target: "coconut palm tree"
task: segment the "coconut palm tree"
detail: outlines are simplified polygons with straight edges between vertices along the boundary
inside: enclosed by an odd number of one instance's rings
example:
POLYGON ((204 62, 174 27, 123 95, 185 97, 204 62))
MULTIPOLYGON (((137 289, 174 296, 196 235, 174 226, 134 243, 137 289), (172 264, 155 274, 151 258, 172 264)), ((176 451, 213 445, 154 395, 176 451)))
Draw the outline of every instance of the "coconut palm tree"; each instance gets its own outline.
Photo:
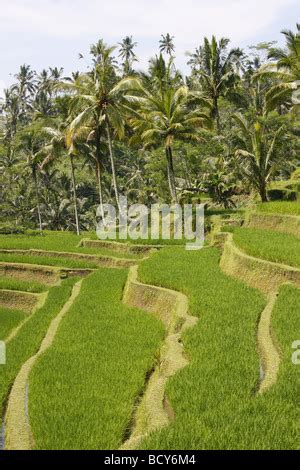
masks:
POLYGON ((49 67, 51 77, 54 82, 57 83, 61 80, 64 69, 61 67, 62 68, 55 67, 53 68, 49 67))
POLYGON ((75 172, 74 159, 78 154, 76 144, 76 140, 81 138, 78 134, 74 134, 66 125, 62 124, 55 127, 44 127, 42 131, 44 136, 48 137, 48 142, 38 153, 36 157, 40 163, 40 168, 43 169, 58 158, 63 154, 67 153, 70 160, 71 177, 72 185, 74 212, 77 235, 80 235, 80 229, 77 197, 75 172))
POLYGON ((90 128, 91 133, 87 140, 94 139, 96 148, 96 161, 101 162, 101 141, 105 135, 110 159, 113 185, 116 202, 119 208, 119 196, 115 165, 113 143, 115 137, 122 138, 124 135, 125 115, 130 109, 129 104, 129 96, 125 99, 123 90, 117 86, 118 80, 112 55, 114 48, 106 46, 103 42, 99 42, 93 53, 97 53, 97 58, 94 69, 91 73, 80 75, 76 81, 71 86, 75 92, 72 101, 71 111, 71 116, 75 116, 70 125, 70 132, 75 134, 78 130, 90 128))
POLYGON ((132 67, 133 63, 137 61, 137 57, 134 52, 134 48, 137 46, 137 42, 134 42, 132 36, 126 36, 121 43, 118 43, 119 47, 120 45, 119 52, 119 56, 124 62, 123 61, 124 76, 127 76, 133 73, 132 67))
POLYGON ((21 96, 25 97, 28 94, 32 94, 35 90, 35 72, 31 70, 31 66, 25 64, 20 67, 19 73, 15 74, 15 77, 17 80, 16 88, 19 90, 21 96))
POLYGON ((175 52, 175 48, 173 40, 174 40, 174 36, 172 36, 168 33, 165 35, 161 35, 162 39, 159 41, 160 47, 160 51, 161 53, 165 53, 171 57, 173 52, 175 52))
POLYGON ((0 112, 5 115, 5 120, 2 127, 1 132, 5 141, 10 142, 13 137, 16 134, 20 118, 21 111, 20 106, 20 102, 19 98, 14 91, 10 88, 4 90, 4 98, 0 108, 0 112))
POLYGON ((284 129, 283 125, 273 132, 268 128, 268 123, 267 118, 259 118, 252 122, 247 120, 245 116, 240 113, 236 113, 232 116, 238 126, 239 131, 238 136, 240 139, 242 146, 236 151, 236 155, 240 161, 241 165, 246 177, 254 188, 259 192, 262 202, 268 202, 267 191, 267 186, 275 172, 282 163, 283 158, 277 150, 277 145, 284 129))
POLYGON ((287 77, 291 78, 294 80, 300 80, 300 24, 296 24, 297 32, 295 33, 289 30, 283 30, 282 33, 285 37, 286 41, 286 49, 276 48, 271 48, 269 52, 269 58, 277 60, 276 66, 278 70, 283 72, 287 74, 287 77))
POLYGON ((269 78, 275 80, 275 82, 271 88, 267 96, 267 99, 270 109, 288 101, 291 103, 292 92, 299 89, 300 73, 300 24, 296 24, 297 33, 287 30, 282 31, 282 33, 285 37, 286 41, 286 45, 285 49, 270 47, 268 58, 276 61, 275 63, 267 64, 263 66, 256 76, 259 78, 269 78))
POLYGON ((36 84, 37 82, 36 88, 36 92, 34 101, 33 106, 35 110, 39 113, 44 116, 49 116, 51 115, 53 103, 52 102, 52 81, 48 71, 44 69, 37 77, 36 84))
POLYGON ((96 174, 96 178, 98 189, 100 211, 104 220, 104 209, 103 186, 102 180, 103 174, 103 162, 104 158, 108 153, 107 142, 106 144, 105 135, 101 134, 100 133, 100 137, 97 132, 93 131, 90 127, 81 128, 82 136, 86 142, 82 147, 85 159, 85 163, 90 166, 94 168, 96 174))
POLYGON ((186 54, 189 58, 187 65, 191 66, 192 72, 197 72, 197 71, 202 64, 202 56, 201 47, 197 47, 193 53, 189 52, 186 52, 186 54))
POLYGON ((19 118, 21 119, 23 124, 27 124, 29 121, 29 117, 28 115, 32 108, 32 101, 36 88, 36 73, 31 70, 30 66, 24 64, 20 68, 19 72, 15 76, 17 83, 12 86, 11 89, 14 94, 17 95, 19 100, 20 114, 19 118))
POLYGON ((239 49, 233 49, 228 52, 229 39, 221 38, 218 42, 214 35, 211 40, 204 38, 204 44, 198 48, 192 58, 192 65, 195 72, 199 79, 201 87, 206 92, 213 102, 212 116, 216 121, 218 131, 220 132, 219 100, 221 96, 226 96, 227 92, 234 86, 238 78, 237 68, 240 67, 243 56, 243 52, 239 49))
POLYGON ((41 206, 40 187, 38 179, 39 161, 39 154, 41 147, 43 143, 43 139, 41 133, 41 127, 39 123, 34 123, 21 130, 16 134, 14 144, 17 149, 24 155, 25 159, 25 164, 30 171, 33 181, 35 191, 37 206, 36 206, 38 218, 39 228, 42 233, 43 229, 41 211, 41 206))
MULTIPOLYGON (((174 165, 173 158, 173 146, 175 141, 188 141, 192 140, 197 141, 204 140, 200 129, 211 124, 209 116, 211 106, 210 101, 198 93, 191 94, 187 86, 175 83, 169 85, 154 87, 150 90, 146 88, 141 80, 130 78, 124 80, 119 84, 119 88, 123 90, 128 89, 135 90, 137 94, 136 101, 133 105, 134 110, 130 120, 134 133, 134 137, 130 140, 134 143, 138 143, 141 140, 145 148, 150 147, 159 147, 163 144, 167 165, 167 169, 168 181, 171 199, 177 202, 177 198, 174 165)), ((165 83, 169 83, 171 78, 172 62, 171 60, 166 69, 166 79, 165 83)))

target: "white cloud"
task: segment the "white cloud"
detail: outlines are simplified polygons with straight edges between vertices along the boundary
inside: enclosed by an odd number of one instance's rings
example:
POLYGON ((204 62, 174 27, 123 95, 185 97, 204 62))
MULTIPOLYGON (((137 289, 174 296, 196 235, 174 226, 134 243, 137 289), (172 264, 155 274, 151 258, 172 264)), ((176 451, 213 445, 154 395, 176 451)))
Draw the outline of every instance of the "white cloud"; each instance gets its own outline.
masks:
POLYGON ((169 31, 176 36, 178 42, 188 43, 190 38, 201 37, 214 31, 221 35, 229 36, 235 41, 244 40, 262 32, 274 21, 283 7, 286 9, 298 3, 294 0, 253 0, 249 1, 239 0, 169 0, 31 0, 15 0, 9 3, 5 0, 0 0, 0 28, 2 32, 46 33, 58 37, 73 37, 85 34, 96 33, 106 38, 115 37, 121 37, 127 34, 150 38, 156 38, 163 32, 169 31))
POLYGON ((1 80, 0 81, 0 99, 4 97, 4 90, 6 87, 5 82, 1 80))
POLYGON ((185 52, 193 49, 201 43, 204 37, 214 34, 231 38, 234 45, 254 44, 263 38, 270 39, 279 36, 280 29, 291 25, 291 18, 300 18, 300 7, 299 0, 125 0, 10 0, 0 0, 0 23, 1 77, 9 84, 12 79, 8 73, 15 73, 21 63, 29 63, 38 70, 49 65, 63 65, 68 72, 81 66, 82 62, 78 64, 77 53, 87 51, 89 45, 98 38, 103 37, 106 42, 114 44, 126 35, 132 35, 139 44, 137 51, 141 69, 145 67, 150 56, 156 52, 160 35, 168 32, 175 36, 177 64, 183 70, 186 66, 185 52))

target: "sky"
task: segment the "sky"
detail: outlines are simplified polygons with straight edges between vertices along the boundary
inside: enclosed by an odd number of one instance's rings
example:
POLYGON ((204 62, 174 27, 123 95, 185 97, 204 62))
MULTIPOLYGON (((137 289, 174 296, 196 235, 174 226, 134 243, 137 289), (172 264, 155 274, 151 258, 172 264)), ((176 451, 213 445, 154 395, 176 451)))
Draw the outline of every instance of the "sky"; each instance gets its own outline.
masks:
POLYGON ((89 46, 102 37, 108 44, 117 44, 125 35, 132 35, 138 44, 136 52, 140 61, 138 68, 146 68, 148 59, 158 52, 158 44, 161 34, 169 33, 175 37, 176 53, 176 64, 184 73, 188 70, 186 64, 187 60, 186 51, 192 51, 202 43, 204 35, 209 37, 213 34, 230 38, 233 46, 246 47, 264 41, 276 40, 283 45, 283 39, 280 33, 282 29, 295 29, 296 22, 300 22, 300 0, 72 0, 7 0, 0 0, 0 93, 12 83, 14 75, 23 63, 29 64, 37 71, 50 67, 63 67, 66 75, 77 70, 83 70, 87 64, 78 58, 79 53, 88 54, 89 46))

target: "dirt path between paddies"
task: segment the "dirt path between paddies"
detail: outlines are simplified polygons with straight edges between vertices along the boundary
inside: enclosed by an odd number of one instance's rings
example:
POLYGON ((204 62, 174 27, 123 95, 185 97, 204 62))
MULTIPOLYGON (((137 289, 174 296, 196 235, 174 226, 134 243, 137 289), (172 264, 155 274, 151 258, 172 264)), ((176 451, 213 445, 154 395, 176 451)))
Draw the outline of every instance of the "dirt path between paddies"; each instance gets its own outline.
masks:
POLYGON ((38 358, 52 345, 54 339, 61 321, 71 307, 80 292, 82 280, 75 284, 70 297, 56 317, 52 321, 48 330, 42 342, 38 352, 24 363, 14 382, 9 398, 5 418, 5 449, 10 450, 29 450, 34 448, 34 440, 31 431, 28 416, 27 403, 28 399, 27 394, 27 385, 30 372, 38 358))
POLYGON ((121 450, 132 450, 138 448, 142 440, 151 433, 169 424, 174 417, 173 412, 166 398, 166 386, 168 379, 189 364, 181 341, 183 332, 187 329, 195 325, 198 319, 188 314, 188 298, 183 294, 175 291, 141 283, 137 281, 138 266, 134 266, 130 270, 124 293, 123 302, 127 305, 145 310, 157 316, 164 324, 166 328, 166 336, 160 352, 159 362, 146 383, 144 392, 133 415, 133 424, 129 438, 122 445, 121 450))
MULTIPOLYGON (((17 335, 21 329, 32 317, 36 312, 36 311, 40 309, 45 305, 47 298, 49 294, 49 291, 47 291, 38 295, 40 295, 40 297, 38 302, 32 311, 30 315, 27 315, 25 319, 15 328, 11 331, 11 333, 3 340, 7 348, 7 346, 17 335)), ((5 420, 3 420, 2 424, 2 428, 0 432, 0 449, 3 450, 5 446, 5 420)))
POLYGON ((258 347, 261 361, 262 375, 259 388, 258 393, 262 394, 276 383, 281 360, 280 356, 280 352, 278 349, 272 333, 272 314, 277 300, 278 294, 272 292, 269 296, 267 305, 261 316, 258 328, 258 347))
POLYGON ((227 234, 220 265, 222 270, 228 275, 234 277, 265 294, 267 299, 267 304, 261 315, 258 327, 257 338, 258 348, 261 364, 261 374, 258 393, 262 394, 271 387, 276 384, 281 360, 279 348, 275 339, 272 329, 272 315, 277 299, 280 287, 289 279, 295 280, 295 284, 299 286, 300 278, 300 270, 292 267, 253 257, 240 250, 234 243, 232 234, 227 234))
POLYGON ((268 303, 261 316, 258 328, 258 346, 261 362, 261 378, 258 394, 263 393, 276 383, 281 360, 280 348, 277 344, 275 336, 272 330, 272 315, 280 287, 287 283, 300 287, 300 269, 248 255, 238 248, 234 243, 232 234, 227 234, 220 265, 221 269, 228 275, 241 281, 253 288, 258 289, 266 296, 268 303))

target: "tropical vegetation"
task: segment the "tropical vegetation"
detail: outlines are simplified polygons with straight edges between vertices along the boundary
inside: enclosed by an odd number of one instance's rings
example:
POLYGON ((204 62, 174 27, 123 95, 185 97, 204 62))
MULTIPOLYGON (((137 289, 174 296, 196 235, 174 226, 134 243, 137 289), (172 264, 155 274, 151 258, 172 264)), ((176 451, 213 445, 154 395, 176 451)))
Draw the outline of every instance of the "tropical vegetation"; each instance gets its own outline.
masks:
MULTIPOLYGON (((296 84, 299 79, 299 24, 295 32, 283 31, 287 46, 279 50, 274 43, 262 43, 245 50, 231 47, 228 38, 205 38, 203 43, 188 55, 189 74, 183 75, 177 67, 175 38, 168 33, 160 37, 158 54, 149 60, 148 70, 140 72, 136 48, 137 44, 130 35, 113 47, 101 40, 90 47, 90 57, 79 56, 89 63, 86 72, 65 76, 62 68, 57 67, 37 73, 28 65, 22 65, 12 86, 6 90, 0 105, 0 149, 3 196, 0 209, 3 215, 2 232, 24 229, 76 231, 89 230, 95 227, 97 208, 104 217, 103 204, 113 201, 118 207, 120 195, 126 195, 130 202, 144 203, 209 201, 209 205, 219 207, 241 206, 256 195, 264 202, 274 198, 274 185, 282 179, 288 180, 299 165, 299 107, 294 98, 296 84)), ((296 198, 292 190, 281 197, 296 198)))

